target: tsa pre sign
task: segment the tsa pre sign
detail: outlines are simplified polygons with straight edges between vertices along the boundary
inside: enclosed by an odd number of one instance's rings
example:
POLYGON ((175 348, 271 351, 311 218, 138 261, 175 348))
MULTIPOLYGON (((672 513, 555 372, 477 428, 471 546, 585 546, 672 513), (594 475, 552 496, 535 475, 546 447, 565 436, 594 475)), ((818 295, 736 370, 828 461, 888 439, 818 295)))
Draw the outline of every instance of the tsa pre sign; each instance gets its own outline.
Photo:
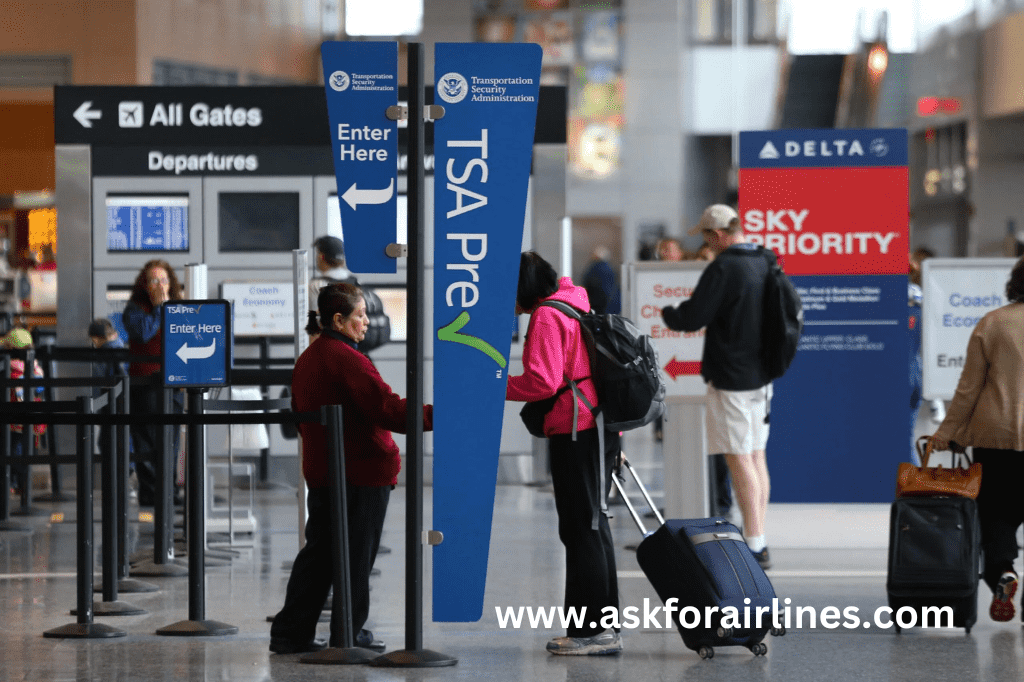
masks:
POLYGON ((445 116, 435 123, 434 270, 434 527, 445 539, 433 552, 433 620, 468 623, 481 617, 514 315, 515 299, 539 91, 541 47, 534 44, 438 44, 435 48, 436 102, 445 106, 445 116))
POLYGON ((228 385, 231 360, 228 344, 231 338, 230 303, 225 300, 180 300, 166 303, 161 310, 162 345, 161 350, 164 385, 168 387, 212 387, 228 385))
POLYGON ((333 41, 322 43, 323 71, 342 227, 345 238, 346 263, 350 270, 361 273, 396 273, 397 261, 385 254, 385 247, 397 240, 397 210, 396 189, 398 137, 397 121, 387 119, 386 110, 397 103, 397 42, 341 42, 333 41))

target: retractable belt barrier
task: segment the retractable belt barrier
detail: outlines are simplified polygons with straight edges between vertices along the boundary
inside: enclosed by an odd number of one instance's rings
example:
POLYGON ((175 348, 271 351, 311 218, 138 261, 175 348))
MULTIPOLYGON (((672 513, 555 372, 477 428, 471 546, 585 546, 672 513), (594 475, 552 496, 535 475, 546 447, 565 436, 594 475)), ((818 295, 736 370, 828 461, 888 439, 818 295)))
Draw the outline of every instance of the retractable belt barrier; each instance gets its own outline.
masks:
MULTIPOLYGON (((129 615, 145 612, 118 601, 118 578, 127 579, 127 518, 128 426, 139 423, 189 426, 189 455, 202 452, 201 427, 214 424, 295 424, 313 422, 340 429, 340 420, 328 425, 327 411, 294 413, 205 414, 204 407, 217 410, 289 410, 290 399, 203 401, 201 390, 190 389, 189 414, 170 414, 170 389, 166 389, 164 414, 130 415, 128 408, 130 386, 159 385, 158 376, 141 379, 124 377, 77 378, 37 378, 30 375, 34 349, 18 349, 0 355, 3 371, 0 386, 4 408, 0 413, 0 470, 4 485, 0 493, 0 522, 7 519, 9 504, 9 464, 26 459, 10 457, 10 424, 21 424, 25 434, 33 424, 75 425, 76 455, 34 456, 31 463, 77 465, 77 608, 71 612, 78 617, 75 623, 45 632, 44 636, 58 638, 104 638, 125 636, 126 632, 93 622, 94 615, 129 615), (104 546, 102 602, 92 603, 93 579, 93 465, 99 460, 104 466, 102 523, 104 546), (10 388, 22 388, 27 396, 36 388, 103 388, 99 396, 47 402, 10 402, 10 388), (120 427, 107 429, 101 458, 93 456, 92 428, 97 426, 120 427), (9 357, 25 357, 27 370, 23 379, 9 379, 9 357)), ((201 496, 190 494, 189 515, 189 621, 159 629, 157 634, 174 635, 234 634, 238 629, 205 619, 204 517, 201 496)), ((288 385, 292 376, 290 370, 232 370, 232 378, 248 384, 288 385)), ((92 362, 97 359, 95 349, 50 349, 49 356, 67 361, 92 362)), ((194 458, 189 477, 189 490, 202 490, 202 470, 194 458)), ((163 534, 159 527, 166 526, 168 541, 170 536, 169 513, 162 524, 157 521, 157 539, 163 534)), ((104 358, 132 356, 106 349, 104 358)), ((154 553, 173 558, 173 547, 165 553, 155 547, 154 553)), ((164 478, 168 483, 170 467, 164 467, 164 478)), ((170 453, 165 446, 164 461, 170 453)))

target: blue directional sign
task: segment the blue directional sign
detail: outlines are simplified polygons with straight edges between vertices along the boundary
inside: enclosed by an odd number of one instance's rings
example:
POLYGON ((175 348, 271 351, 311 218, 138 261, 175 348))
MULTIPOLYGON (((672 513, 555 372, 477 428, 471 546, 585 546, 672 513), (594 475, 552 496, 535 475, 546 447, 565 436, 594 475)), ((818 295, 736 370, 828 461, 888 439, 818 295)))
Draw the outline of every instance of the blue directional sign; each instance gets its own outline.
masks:
POLYGON ((435 123, 434 149, 438 176, 434 188, 434 423, 433 528, 444 533, 444 542, 433 549, 433 620, 440 622, 472 622, 482 617, 489 546, 508 373, 514 310, 539 94, 542 50, 537 44, 440 43, 435 46, 436 95, 445 108, 445 116, 435 123))
POLYGON ((230 302, 225 300, 182 300, 167 302, 162 308, 162 343, 161 347, 163 383, 165 387, 214 387, 228 385, 231 356, 229 342, 231 338, 231 319, 230 302))
POLYGON ((396 273, 397 261, 385 254, 385 247, 397 240, 397 198, 398 132, 397 122, 386 118, 386 110, 398 102, 397 42, 331 42, 323 42, 321 49, 326 96, 342 227, 344 236, 347 267, 356 273, 396 273))

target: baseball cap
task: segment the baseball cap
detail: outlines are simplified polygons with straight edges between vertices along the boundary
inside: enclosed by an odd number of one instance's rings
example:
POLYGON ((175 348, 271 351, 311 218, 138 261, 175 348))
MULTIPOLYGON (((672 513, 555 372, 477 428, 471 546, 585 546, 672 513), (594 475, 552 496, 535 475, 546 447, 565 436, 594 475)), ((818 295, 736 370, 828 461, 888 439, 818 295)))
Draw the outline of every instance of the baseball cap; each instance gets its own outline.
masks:
POLYGON ((734 220, 738 222, 739 218, 735 210, 730 206, 723 204, 715 204, 706 208, 699 222, 687 233, 690 235, 698 235, 704 230, 714 230, 727 229, 732 225, 734 220))
POLYGON ((330 236, 323 236, 315 240, 313 245, 328 260, 338 261, 344 259, 344 248, 342 240, 336 237, 330 236))
POLYGON ((29 331, 22 328, 17 328, 12 330, 0 340, 0 345, 6 348, 24 348, 32 346, 32 339, 29 331))

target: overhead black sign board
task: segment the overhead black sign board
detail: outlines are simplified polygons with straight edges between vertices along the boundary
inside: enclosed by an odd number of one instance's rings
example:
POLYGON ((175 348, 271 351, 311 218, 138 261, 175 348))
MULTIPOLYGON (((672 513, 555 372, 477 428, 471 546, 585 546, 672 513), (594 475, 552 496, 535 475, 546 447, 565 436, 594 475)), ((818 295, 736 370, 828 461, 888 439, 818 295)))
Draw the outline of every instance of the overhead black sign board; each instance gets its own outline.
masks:
MULTIPOLYGON (((324 87, 318 86, 189 86, 56 86, 54 99, 55 143, 121 147, 138 147, 155 145, 193 147, 200 145, 215 147, 286 146, 331 146, 324 87)), ((566 88, 546 86, 540 92, 535 143, 565 143, 567 102, 566 88)), ((425 143, 432 145, 432 127, 428 125, 425 143)), ((426 88, 427 102, 433 102, 434 88, 426 88)), ((406 129, 399 129, 399 145, 403 147, 406 129)), ((399 98, 406 99, 405 88, 400 88, 399 98)))

